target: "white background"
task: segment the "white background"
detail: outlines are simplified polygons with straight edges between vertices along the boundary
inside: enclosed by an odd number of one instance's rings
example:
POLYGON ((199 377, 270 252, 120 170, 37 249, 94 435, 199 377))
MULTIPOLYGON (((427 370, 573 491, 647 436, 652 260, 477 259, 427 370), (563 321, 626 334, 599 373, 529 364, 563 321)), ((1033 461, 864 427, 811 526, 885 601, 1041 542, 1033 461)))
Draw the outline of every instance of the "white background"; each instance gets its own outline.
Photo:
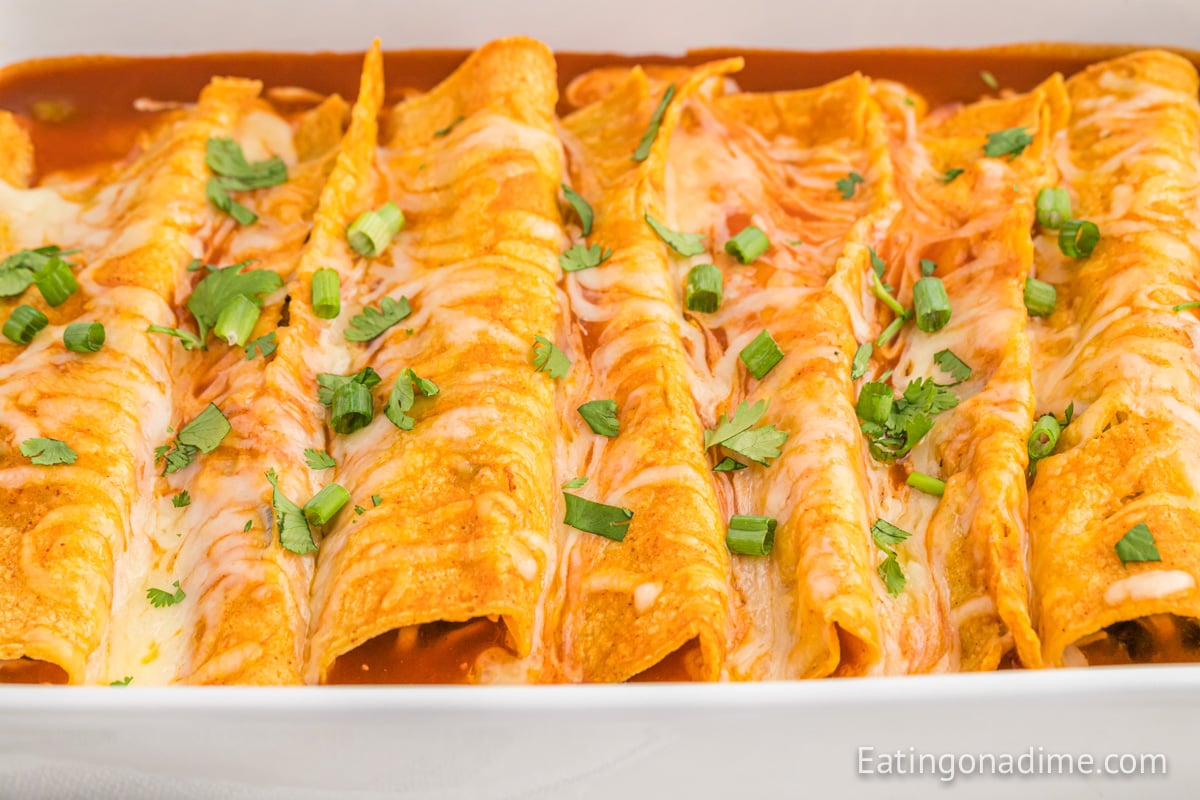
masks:
POLYGON ((392 0, 37 0, 0 0, 0 63, 37 55, 105 52, 150 54, 221 50, 299 49, 362 50, 378 35, 386 48, 433 46, 477 46, 496 37, 520 33, 537 37, 557 49, 635 52, 680 52, 689 47, 727 45, 820 49, 883 45, 965 46, 1035 40, 1134 43, 1200 47, 1200 0, 789 0, 392 0))

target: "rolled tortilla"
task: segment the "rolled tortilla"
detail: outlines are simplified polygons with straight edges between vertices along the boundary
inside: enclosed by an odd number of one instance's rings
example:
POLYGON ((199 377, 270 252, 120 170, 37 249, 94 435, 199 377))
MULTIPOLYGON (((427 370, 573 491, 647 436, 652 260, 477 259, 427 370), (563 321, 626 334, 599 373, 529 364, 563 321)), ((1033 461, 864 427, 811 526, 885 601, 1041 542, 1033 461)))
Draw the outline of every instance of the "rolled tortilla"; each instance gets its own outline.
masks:
POLYGON ((1172 311, 1174 306, 1197 299, 1200 277, 1194 191, 1200 181, 1200 112, 1195 68, 1181 57, 1148 50, 1091 67, 1066 82, 1071 104, 1070 124, 1058 142, 1063 186, 1071 193, 1074 216, 1097 224, 1102 238, 1089 258, 1071 259, 1059 253, 1056 232, 1046 231, 1037 240, 1036 277, 1057 287, 1055 314, 1033 324, 1039 414, 1062 414, 1074 402, 1075 417, 1064 431, 1053 455, 1039 462, 1030 494, 1036 620, 1047 665, 1198 660, 1194 619, 1200 615, 1200 544, 1195 533, 1200 522, 1200 415, 1200 368, 1194 346, 1200 334, 1195 310, 1172 311), (1151 531, 1161 561, 1123 563, 1114 546, 1141 522, 1151 531))
MULTIPOLYGON (((347 210, 353 215, 391 199, 407 214, 406 227, 377 259, 353 258, 342 244, 332 260, 359 284, 355 304, 379 306, 383 297, 408 299, 413 314, 369 343, 344 343, 346 374, 370 365, 383 377, 382 400, 407 368, 439 387, 436 396, 416 395, 412 430, 401 430, 381 412, 361 432, 331 437, 337 480, 348 489, 362 513, 343 513, 326 533, 316 572, 309 680, 328 682, 470 682, 491 679, 490 662, 510 662, 519 680, 537 679, 537 660, 524 662, 540 639, 539 599, 554 555, 550 538, 554 380, 532 366, 534 338, 552 333, 555 323, 555 264, 563 240, 556 195, 561 176, 561 149, 551 126, 557 94, 553 56, 543 44, 515 37, 483 46, 436 89, 397 105, 390 119, 391 136, 375 162, 383 178, 373 199, 347 210)), ((348 306, 343 321, 360 309, 348 306)))

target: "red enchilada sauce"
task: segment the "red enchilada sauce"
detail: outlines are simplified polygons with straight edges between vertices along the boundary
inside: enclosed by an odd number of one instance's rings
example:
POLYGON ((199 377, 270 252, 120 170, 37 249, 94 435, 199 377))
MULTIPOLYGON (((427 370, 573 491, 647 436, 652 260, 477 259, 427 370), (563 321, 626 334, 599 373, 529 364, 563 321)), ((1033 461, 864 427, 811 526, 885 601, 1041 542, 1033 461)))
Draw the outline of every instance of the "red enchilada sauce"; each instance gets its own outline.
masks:
MULTIPOLYGON (((322 95, 336 92, 347 98, 356 97, 361 65, 360 54, 224 53, 170 58, 76 57, 27 62, 0 69, 0 109, 14 111, 30 131, 35 150, 36 180, 53 172, 79 170, 124 157, 166 111, 137 109, 134 102, 144 98, 160 104, 193 102, 213 75, 234 75, 262 79, 267 87, 301 87, 322 95)), ((979 74, 987 69, 1004 88, 1026 91, 1057 70, 1068 76, 1091 63, 1137 49, 1123 46, 1025 45, 967 50, 897 49, 818 52, 712 49, 671 57, 568 53, 556 54, 561 90, 577 76, 596 67, 641 63, 694 64, 731 55, 744 55, 747 67, 734 78, 743 91, 785 90, 817 86, 857 71, 874 78, 902 81, 934 104, 972 101, 990 92, 979 74)), ((382 634, 335 660, 327 683, 462 683, 475 681, 475 661, 485 650, 506 645, 504 625, 478 618, 464 623, 436 622, 382 634)), ((421 50, 386 53, 387 106, 418 90, 429 89, 446 76, 470 53, 464 50, 421 50)), ((693 641, 631 680, 638 681, 691 681, 699 649, 693 641)), ((64 683, 67 677, 61 668, 39 661, 20 659, 0 662, 0 683, 64 683)), ((1094 663, 1115 663, 1129 657, 1128 649, 1101 652, 1107 644, 1087 653, 1094 663)), ((1200 53, 1184 52, 1185 57, 1200 65, 1200 53)), ((558 112, 565 114, 572 109, 563 99, 558 112)))

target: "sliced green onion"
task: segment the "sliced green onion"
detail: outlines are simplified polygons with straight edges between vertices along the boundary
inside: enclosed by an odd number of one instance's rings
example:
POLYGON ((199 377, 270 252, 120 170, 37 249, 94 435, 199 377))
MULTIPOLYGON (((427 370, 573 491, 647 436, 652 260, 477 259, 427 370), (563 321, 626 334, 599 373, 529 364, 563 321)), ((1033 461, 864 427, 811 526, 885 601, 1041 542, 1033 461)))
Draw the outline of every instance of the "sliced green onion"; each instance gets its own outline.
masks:
POLYGON ((742 555, 757 556, 769 555, 773 547, 774 536, 778 521, 772 517, 734 515, 730 521, 726 536, 726 543, 730 552, 742 555))
POLYGON ((1044 188, 1039 191, 1036 200, 1037 223, 1044 228, 1054 230, 1061 228, 1062 224, 1071 218, 1071 204, 1069 195, 1065 189, 1057 188, 1044 188))
POLYGON ((725 252, 736 257, 741 264, 749 264, 765 252, 769 246, 769 241, 765 233, 756 226, 749 225, 725 244, 725 252))
POLYGON ((310 525, 317 526, 325 525, 335 514, 349 502, 350 498, 349 492, 339 484, 331 483, 323 488, 306 503, 302 509, 306 519, 310 525))
POLYGON ((942 280, 935 277, 923 277, 916 282, 913 289, 913 299, 917 326, 922 332, 929 333, 936 332, 946 325, 951 316, 950 302, 942 280))
POLYGON ((311 297, 313 312, 319 319, 335 319, 340 313, 340 278, 337 270, 325 268, 316 271, 312 277, 311 288, 311 297))
POLYGON ((102 324, 94 322, 90 323, 80 322, 68 325, 64 332, 63 339, 67 350, 78 353, 96 353, 102 348, 106 338, 105 330, 102 324))
POLYGON ((932 476, 919 472, 913 472, 907 477, 906 482, 907 485, 924 493, 940 497, 943 496, 945 489, 945 482, 932 476))
POLYGON ((373 258, 380 254, 404 225, 405 219, 402 210, 392 202, 388 201, 377 209, 364 212, 347 228, 347 240, 352 249, 364 257, 373 258))
POLYGON ((1057 294, 1055 287, 1049 283, 1033 278, 1027 278, 1024 287, 1024 301, 1027 311, 1031 316, 1044 317, 1052 314, 1056 306, 1057 294))
POLYGON ((1040 417, 1034 426, 1028 439, 1027 446, 1029 456, 1032 461, 1038 461, 1050 455, 1057 444, 1061 433, 1061 425, 1053 414, 1048 414, 1040 417))
POLYGON ((859 418, 868 422, 884 425, 890 417, 894 402, 894 396, 892 388, 887 384, 877 381, 872 381, 864 384, 861 390, 856 406, 856 412, 859 418))
POLYGON ((213 330, 216 337, 224 339, 230 346, 244 346, 249 339, 261 314, 261 308, 253 301, 241 293, 233 297, 221 310, 213 330))
POLYGON ((1100 232, 1098 227, 1090 221, 1070 219, 1063 222, 1059 231, 1058 242, 1060 251, 1066 256, 1078 259, 1087 257, 1091 255, 1100 238, 1100 232))
POLYGON ((744 363, 755 378, 760 380, 768 374, 783 358, 784 354, 769 332, 764 329, 739 353, 739 359, 744 363))
POLYGON ((905 310, 904 313, 894 318, 890 324, 883 330, 875 342, 875 346, 882 348, 888 344, 899 332, 902 327, 908 320, 913 313, 909 310, 905 310))
POLYGON ((63 304, 79 287, 78 283, 67 262, 60 258, 53 257, 34 273, 33 280, 47 303, 50 307, 57 307, 63 304))
POLYGON ((701 264, 693 267, 688 273, 686 289, 686 306, 689 310, 706 313, 715 312, 719 307, 723 297, 723 276, 719 268, 712 264, 701 264))
POLYGON ((334 392, 331 405, 331 426, 337 433, 344 434, 353 433, 369 424, 373 415, 373 399, 369 389, 357 381, 348 381, 334 392))
POLYGON ((30 343, 36 334, 46 327, 49 322, 48 318, 41 312, 31 306, 23 304, 14 309, 2 329, 2 334, 16 344, 25 345, 30 343))
POLYGON ((881 281, 879 274, 873 269, 870 273, 870 278, 872 291, 875 295, 881 301, 898 316, 903 316, 906 312, 904 308, 888 291, 881 281))

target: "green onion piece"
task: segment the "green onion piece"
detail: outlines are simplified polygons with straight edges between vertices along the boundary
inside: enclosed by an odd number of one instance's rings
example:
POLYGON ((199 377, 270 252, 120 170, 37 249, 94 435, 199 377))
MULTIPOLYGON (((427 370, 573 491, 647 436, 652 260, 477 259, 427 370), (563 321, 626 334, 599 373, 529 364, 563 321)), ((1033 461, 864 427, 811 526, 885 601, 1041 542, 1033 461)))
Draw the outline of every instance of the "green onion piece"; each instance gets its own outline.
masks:
POLYGON ((866 372, 873 350, 872 342, 864 342, 858 346, 852 361, 851 372, 851 379, 856 380, 862 377, 866 372))
POLYGON ((216 336, 223 339, 231 346, 243 346, 249 338, 261 314, 261 309, 255 302, 242 294, 237 294, 224 307, 219 314, 213 330, 216 336))
POLYGON ((60 258, 52 257, 34 273, 33 280, 47 303, 50 307, 57 307, 63 304, 79 287, 78 283, 67 262, 60 258))
POLYGON ((871 286, 872 290, 876 297, 891 309, 897 316, 901 316, 905 315, 906 311, 902 305, 891 295, 883 285, 879 276, 873 268, 870 274, 871 286))
POLYGON ((312 277, 311 288, 311 297, 313 312, 319 319, 335 319, 340 313, 340 280, 339 273, 333 269, 324 268, 316 271, 312 277))
POLYGON ((686 306, 688 310, 706 313, 715 312, 719 307, 723 297, 723 276, 719 268, 712 264, 701 264, 693 267, 688 273, 686 289, 686 306))
POLYGON ((1044 317, 1051 315, 1055 309, 1057 297, 1057 292, 1053 285, 1034 278, 1027 278, 1024 287, 1024 301, 1027 311, 1031 316, 1044 317))
POLYGON ((1069 195, 1065 189, 1057 188, 1044 188, 1039 191, 1036 201, 1037 219, 1040 226, 1047 229, 1056 230, 1061 228, 1062 224, 1071 218, 1071 203, 1069 195))
POLYGON ((1050 455, 1057 444, 1061 433, 1061 425, 1053 414, 1048 414, 1040 417, 1034 426, 1027 442, 1027 448, 1029 456, 1032 461, 1038 461, 1050 455))
POLYGON ((620 542, 624 539, 634 512, 627 508, 608 505, 592 501, 564 491, 565 511, 564 524, 583 531, 599 535, 620 542))
POLYGON ((373 414, 373 399, 369 389, 357 381, 349 381, 338 388, 333 394, 331 406, 331 426, 337 433, 344 434, 352 433, 370 424, 373 414))
POLYGON ((1115 545, 1115 550, 1123 565, 1140 562, 1161 562, 1161 555, 1157 547, 1152 533, 1145 522, 1139 522, 1124 535, 1115 545))
POLYGON ((911 310, 907 310, 902 314, 894 318, 890 324, 883 330, 875 342, 875 346, 882 348, 888 344, 899 332, 902 327, 908 320, 912 314, 911 310))
POLYGON ((859 418, 865 421, 883 425, 887 422, 891 414, 894 402, 894 397, 892 388, 886 384, 878 381, 872 381, 863 385, 856 406, 856 412, 859 418))
POLYGON ((1176 313, 1186 310, 1197 308, 1200 308, 1200 301, 1191 301, 1173 306, 1172 311, 1176 313))
POLYGON ((907 485, 924 493, 940 497, 943 496, 945 489, 945 482, 932 476, 919 472, 913 472, 907 477, 906 482, 907 485))
POLYGON ((766 251, 769 247, 769 241, 765 233, 756 226, 749 225, 725 244, 725 252, 736 257, 739 262, 744 265, 752 262, 766 251))
POLYGON ((936 332, 945 326, 951 317, 950 301, 941 278, 923 277, 916 282, 913 289, 913 299, 917 326, 922 332, 929 333, 936 332))
POLYGON ((760 380, 768 374, 783 358, 784 354, 769 332, 764 329, 739 353, 739 359, 744 363, 755 378, 760 380))
POLYGON ((364 257, 373 258, 380 254, 404 225, 405 219, 402 210, 392 202, 388 201, 377 209, 364 212, 347 228, 347 240, 351 248, 364 257))
POLYGON ((999 84, 997 80, 991 72, 987 70, 982 70, 980 73, 981 80, 992 90, 999 90, 999 84))
POLYGON ((323 488, 304 505, 302 510, 309 525, 316 526, 325 525, 342 508, 350 501, 350 493, 339 484, 331 483, 323 488))
POLYGON ((1070 219, 1063 222, 1059 231, 1058 242, 1060 251, 1066 256, 1078 259, 1087 257, 1091 255, 1100 238, 1100 232, 1098 227, 1090 221, 1070 219))
POLYGON ((23 304, 14 309, 2 329, 2 334, 16 344, 25 345, 30 343, 36 334, 46 327, 49 322, 48 318, 41 312, 31 306, 23 304))
POLYGON ((81 322, 68 325, 64 332, 63 339, 67 350, 78 353, 96 353, 102 348, 106 338, 105 330, 102 324, 94 322, 90 323, 81 322))
POLYGON ((751 556, 768 556, 773 548, 774 536, 778 521, 772 517, 735 515, 730 520, 726 536, 727 547, 732 553, 751 556))

